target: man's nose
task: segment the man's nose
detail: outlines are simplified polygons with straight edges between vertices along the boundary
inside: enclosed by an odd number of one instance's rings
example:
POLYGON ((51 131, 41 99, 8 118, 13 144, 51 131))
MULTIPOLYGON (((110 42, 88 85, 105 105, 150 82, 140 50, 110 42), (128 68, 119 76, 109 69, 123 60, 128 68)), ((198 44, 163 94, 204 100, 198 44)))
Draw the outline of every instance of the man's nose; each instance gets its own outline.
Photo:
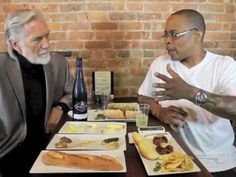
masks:
POLYGON ((166 36, 165 39, 165 44, 169 44, 171 41, 172 40, 170 36, 166 36))
POLYGON ((48 37, 44 37, 42 43, 42 48, 49 48, 49 38, 48 37))

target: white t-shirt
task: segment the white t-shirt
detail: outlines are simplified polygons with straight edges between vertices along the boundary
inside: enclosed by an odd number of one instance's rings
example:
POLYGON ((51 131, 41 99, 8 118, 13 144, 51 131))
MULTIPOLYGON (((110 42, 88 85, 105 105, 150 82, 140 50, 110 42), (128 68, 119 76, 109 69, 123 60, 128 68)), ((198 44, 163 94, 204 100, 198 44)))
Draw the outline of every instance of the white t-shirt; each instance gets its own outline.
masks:
MULTIPOLYGON (((186 124, 183 128, 174 128, 180 135, 188 146, 192 151, 206 167, 211 172, 224 171, 234 167, 236 167, 236 149, 233 145, 234 137, 234 132, 229 120, 220 117, 215 115, 185 99, 178 100, 162 101, 159 103, 164 107, 172 105, 181 107, 188 113, 186 124)), ((180 62, 171 60, 170 55, 163 55, 154 60, 150 67, 145 79, 138 91, 138 94, 145 96, 152 97, 152 92, 158 89, 152 88, 152 83, 158 83, 163 82, 153 74, 157 72, 171 77, 166 69, 166 65, 169 63, 172 69, 179 74, 181 78, 191 85, 216 94, 227 95, 236 95, 236 62, 230 57, 217 55, 207 51, 205 58, 198 64, 190 69, 188 68, 180 62)))

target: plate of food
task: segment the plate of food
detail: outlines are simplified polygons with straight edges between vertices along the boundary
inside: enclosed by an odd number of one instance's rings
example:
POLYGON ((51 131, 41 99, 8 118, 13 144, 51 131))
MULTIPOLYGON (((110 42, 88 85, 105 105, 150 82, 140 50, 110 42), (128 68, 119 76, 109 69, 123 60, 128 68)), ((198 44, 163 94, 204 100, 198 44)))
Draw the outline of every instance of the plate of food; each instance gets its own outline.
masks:
POLYGON ((78 121, 67 121, 62 127, 59 131, 59 133, 71 133, 90 134, 111 134, 122 135, 126 135, 127 127, 127 123, 125 122, 96 122, 78 121))
POLYGON ((131 122, 135 122, 135 114, 138 110, 138 103, 132 102, 134 103, 109 103, 106 109, 102 110, 89 110, 88 113, 88 121, 116 121, 131 122))
POLYGON ((122 151, 111 151, 108 156, 106 151, 54 151, 42 150, 33 165, 30 171, 31 174, 44 173, 124 173, 127 171, 126 166, 124 152, 122 151))
POLYGON ((96 135, 90 136, 92 135, 87 135, 81 134, 83 135, 77 134, 55 134, 54 136, 46 148, 48 150, 105 150, 118 150, 125 151, 126 149, 126 143, 125 136, 123 135, 117 135, 119 136, 113 135, 96 135))
POLYGON ((182 148, 176 142, 169 132, 153 134, 145 135, 140 134, 136 132, 133 135, 133 139, 137 150, 143 163, 148 176, 154 176, 170 174, 175 174, 188 173, 199 172, 200 168, 195 164, 192 157, 186 154, 182 148))

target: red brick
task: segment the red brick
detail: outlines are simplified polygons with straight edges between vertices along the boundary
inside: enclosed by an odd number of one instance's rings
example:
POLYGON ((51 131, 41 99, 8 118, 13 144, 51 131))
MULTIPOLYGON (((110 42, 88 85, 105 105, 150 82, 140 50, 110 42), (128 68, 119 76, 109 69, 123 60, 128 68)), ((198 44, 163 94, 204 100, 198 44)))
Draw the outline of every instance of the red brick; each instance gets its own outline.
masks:
POLYGON ((2 40, 0 43, 0 51, 2 52, 6 52, 7 50, 4 42, 2 40))
MULTIPOLYGON (((12 1, 13 2, 25 4, 29 2, 27 0, 3 0, 3 2, 8 3, 10 3, 12 1)), ((31 3, 41 3, 41 0, 33 0, 31 1, 30 2, 31 3)))
POLYGON ((149 4, 145 4, 144 7, 144 11, 148 11, 146 12, 153 11, 157 12, 164 11, 169 11, 167 12, 171 11, 171 5, 165 4, 151 3, 149 4))
POLYGON ((184 0, 182 1, 187 3, 191 2, 189 3, 193 2, 198 3, 203 2, 207 2, 209 0, 184 0))
POLYGON ((232 15, 235 11, 234 9, 235 7, 235 6, 227 4, 225 4, 225 13, 232 13, 232 15))
POLYGON ((116 51, 112 50, 114 49, 110 49, 108 50, 104 50, 104 58, 116 58, 116 51))
POLYGON ((57 13, 59 12, 58 7, 58 5, 50 4, 32 4, 31 7, 33 9, 40 9, 40 10, 43 14, 50 13, 57 13))
POLYGON ((121 59, 111 59, 107 60, 108 62, 107 67, 112 68, 122 67, 128 64, 127 60, 121 59))
POLYGON ((51 33, 50 34, 50 40, 58 41, 56 40, 61 41, 59 40, 64 41, 66 40, 66 33, 64 32, 53 32, 51 33))
POLYGON ((152 30, 153 23, 151 22, 143 22, 143 30, 152 30))
POLYGON ((204 13, 203 16, 205 20, 206 23, 211 22, 211 23, 215 23, 215 21, 216 15, 211 13, 204 13))
POLYGON ((140 22, 120 22, 119 25, 119 29, 124 30, 140 30, 142 27, 142 23, 140 22))
POLYGON ((141 2, 127 2, 127 6, 126 4, 128 10, 131 11, 138 11, 143 10, 143 3, 141 2))
POLYGON ((78 50, 82 48, 83 48, 83 43, 79 41, 57 41, 59 42, 55 42, 54 41, 55 47, 57 50, 64 49, 69 50, 74 49, 78 50))
POLYGON ((49 29, 52 31, 61 31, 62 29, 62 25, 59 23, 48 23, 49 29))
POLYGON ((124 10, 125 5, 124 2, 114 2, 108 3, 110 2, 102 2, 98 3, 90 2, 92 3, 88 3, 87 8, 87 10, 92 11, 111 11, 120 10, 124 10))
POLYGON ((161 20, 162 18, 162 17, 161 13, 139 13, 137 18, 139 19, 137 20, 150 21, 157 20, 161 20))
POLYGON ((205 41, 204 43, 204 47, 207 48, 213 48, 215 46, 215 42, 213 41, 205 41))
POLYGON ((142 32, 141 36, 142 34, 141 38, 144 39, 149 39, 151 32, 142 32))
MULTIPOLYGON (((0 22, 5 23, 6 15, 2 14, 1 16, 0 14, 0 22)), ((1 8, 1 7, 0 6, 0 8, 1 8)))
POLYGON ((163 46, 163 42, 159 40, 155 41, 151 41, 151 42, 144 41, 146 42, 142 42, 142 48, 145 49, 155 49, 159 47, 163 46))
POLYGON ((51 3, 65 3, 71 1, 69 0, 41 0, 42 2, 51 3))
POLYGON ((112 10, 119 11, 124 11, 125 7, 125 2, 120 2, 122 1, 118 2, 113 2, 112 5, 112 9, 109 10, 111 10, 114 11, 112 10))
POLYGON ((215 46, 217 48, 227 48, 225 49, 230 48, 236 48, 236 42, 234 41, 235 42, 231 41, 219 41, 221 42, 217 42, 215 46))
POLYGON ((102 49, 111 48, 111 44, 107 41, 89 41, 85 42, 85 48, 90 49, 102 49))
POLYGON ((124 40, 137 39, 141 39, 141 32, 128 32, 124 34, 124 40))
POLYGON ((172 4, 172 10, 173 12, 183 9, 193 9, 197 10, 198 6, 197 4, 183 3, 179 4, 172 4))
POLYGON ((166 52, 163 42, 160 37, 165 27, 165 21, 172 12, 185 8, 195 9, 200 10, 205 18, 207 25, 206 39, 204 43, 205 48, 214 52, 227 55, 236 56, 236 37, 235 33, 236 29, 234 11, 235 13, 234 0, 147 0, 143 1, 139 0, 131 0, 133 1, 121 0, 110 1, 104 0, 96 1, 90 0, 86 1, 82 0, 34 0, 30 1, 22 0, 1 0, 0 11, 1 12, 0 19, 0 51, 6 51, 3 39, 3 27, 6 15, 16 9, 23 8, 29 8, 38 9, 43 12, 45 19, 49 22, 49 26, 51 33, 50 37, 51 41, 50 50, 68 50, 72 51, 72 57, 69 59, 71 71, 75 74, 75 59, 79 54, 83 56, 84 60, 84 72, 86 85, 91 88, 91 72, 94 70, 113 70, 115 78, 115 96, 119 97, 128 96, 136 96, 139 87, 145 76, 149 66, 156 57, 166 52))
POLYGON ((93 21, 108 21, 108 13, 100 12, 88 12, 87 14, 88 20, 93 21))
POLYGON ((118 24, 117 23, 109 22, 92 22, 91 25, 92 30, 116 30, 118 28, 118 24))
POLYGON ((152 32, 152 39, 157 40, 158 40, 162 39, 163 31, 159 32, 152 32))
POLYGON ((235 16, 232 14, 218 14, 216 17, 216 22, 235 22, 235 16))
POLYGON ((218 12, 224 12, 224 6, 222 4, 216 5, 218 4, 200 4, 199 11, 202 12, 213 12, 211 13, 218 12))
POLYGON ((97 31, 95 35, 96 39, 101 40, 119 40, 123 38, 123 32, 110 32, 104 31, 106 32, 102 31, 97 31))
POLYGON ((94 60, 89 59, 89 61, 86 65, 86 67, 91 68, 93 68, 93 70, 99 70, 103 69, 107 67, 107 62, 102 60, 102 58, 98 59, 92 59, 94 60))
POLYGON ((85 10, 85 8, 84 4, 80 3, 81 4, 77 3, 74 4, 72 3, 68 4, 63 4, 59 5, 60 12, 75 12, 83 10, 85 10))
POLYGON ((29 8, 29 4, 8 4, 8 2, 5 6, 4 4, 2 8, 3 8, 2 14, 3 13, 4 14, 8 14, 16 10, 17 9, 24 9, 29 8))
POLYGON ((50 15, 50 20, 54 22, 60 22, 58 21, 63 22, 68 22, 72 21, 74 22, 78 20, 78 18, 76 14, 62 14, 64 15, 58 14, 54 14, 50 15))
POLYGON ((3 40, 4 42, 4 33, 0 33, 0 41, 4 43, 3 40))
POLYGON ((74 23, 63 23, 62 26, 62 30, 64 31, 79 30, 88 30, 89 28, 89 23, 87 22, 78 22, 74 23))
MULTIPOLYGON (((126 97, 130 97, 129 90, 129 88, 128 87, 124 88, 115 89, 117 88, 115 86, 114 93, 115 97, 121 97, 119 96, 126 97)), ((117 81, 119 79, 118 77, 117 81)))
POLYGON ((115 13, 110 13, 109 17, 111 21, 116 21, 127 20, 125 21, 130 20, 136 20, 137 18, 136 19, 136 15, 135 13, 125 12, 113 12, 115 13))
POLYGON ((208 0, 208 2, 219 3, 221 3, 225 1, 223 0, 208 0))
POLYGON ((87 4, 87 10, 90 11, 108 11, 112 9, 112 7, 111 3, 103 3, 105 2, 101 3, 97 3, 91 2, 87 4))
POLYGON ((133 48, 140 48, 140 44, 139 41, 115 41, 114 44, 114 49, 121 49, 128 48, 126 49, 133 48))
POLYGON ((230 34, 228 33, 214 32, 207 32, 205 36, 205 39, 208 40, 229 40, 230 38, 230 34))
POLYGON ((104 58, 103 55, 104 57, 103 53, 104 49, 95 49, 91 50, 91 59, 100 59, 100 60, 104 58))
POLYGON ((216 23, 210 22, 212 23, 208 23, 206 24, 207 30, 208 31, 218 31, 222 30, 222 25, 224 24, 220 23, 216 23))
POLYGON ((93 38, 93 33, 91 32, 81 32, 78 31, 74 32, 69 32, 67 33, 68 37, 68 40, 86 40, 87 39, 88 40, 93 38))

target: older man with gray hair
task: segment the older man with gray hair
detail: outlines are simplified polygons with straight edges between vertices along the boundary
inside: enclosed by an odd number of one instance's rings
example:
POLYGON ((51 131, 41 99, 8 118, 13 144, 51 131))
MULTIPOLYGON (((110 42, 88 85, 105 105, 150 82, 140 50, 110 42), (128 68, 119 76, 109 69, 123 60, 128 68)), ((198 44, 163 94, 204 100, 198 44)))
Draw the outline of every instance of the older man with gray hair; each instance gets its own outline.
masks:
POLYGON ((62 112, 60 109, 66 110, 72 103, 71 95, 74 80, 69 70, 68 64, 65 58, 57 54, 50 54, 49 49, 49 30, 45 20, 40 12, 28 9, 14 11, 7 19, 5 26, 5 36, 8 52, 8 54, 1 54, 0 57, 0 143, 0 167, 3 177, 12 176, 11 172, 14 171, 14 173, 24 177, 29 175, 29 170, 41 149, 45 148, 48 141, 46 134, 49 124, 55 123, 54 120, 58 121, 60 117, 53 117, 52 112, 62 112), (27 153, 34 153, 31 160, 27 157, 27 153))

